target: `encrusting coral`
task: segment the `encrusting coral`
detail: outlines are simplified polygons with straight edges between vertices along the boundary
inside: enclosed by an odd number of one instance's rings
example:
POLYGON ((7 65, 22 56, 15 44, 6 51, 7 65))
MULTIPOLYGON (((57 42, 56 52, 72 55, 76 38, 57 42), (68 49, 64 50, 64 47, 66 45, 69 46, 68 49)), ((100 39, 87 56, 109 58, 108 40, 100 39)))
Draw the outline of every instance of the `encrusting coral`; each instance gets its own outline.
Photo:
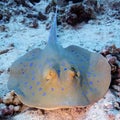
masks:
MULTIPOLYGON (((118 97, 119 99, 120 97, 120 48, 118 48, 114 45, 110 45, 112 46, 106 46, 105 48, 101 53, 102 55, 106 57, 111 67, 111 77, 112 81, 111 79, 110 89, 114 95, 118 97)), ((118 100, 114 102, 114 107, 118 110, 120 110, 120 100, 119 102, 118 100)))
POLYGON ((8 93, 7 92, 6 96, 0 99, 1 103, 0 101, 0 118, 4 118, 9 117, 15 114, 16 113, 21 112, 23 105, 20 101, 19 99, 14 92, 15 91, 12 91, 8 93))

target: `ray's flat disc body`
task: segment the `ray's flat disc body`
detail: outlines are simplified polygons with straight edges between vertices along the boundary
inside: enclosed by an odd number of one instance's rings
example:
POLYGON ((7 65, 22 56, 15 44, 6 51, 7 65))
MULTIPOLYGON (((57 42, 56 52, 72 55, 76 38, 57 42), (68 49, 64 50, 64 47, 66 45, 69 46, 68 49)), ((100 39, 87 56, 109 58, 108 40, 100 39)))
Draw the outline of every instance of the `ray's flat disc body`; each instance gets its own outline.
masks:
POLYGON ((85 106, 91 104, 95 102, 104 96, 107 91, 110 84, 110 78, 111 80, 110 71, 110 67, 106 60, 102 55, 95 53, 90 52, 82 48, 75 46, 70 46, 66 48, 59 48, 58 50, 54 51, 54 49, 45 48, 44 50, 36 49, 33 50, 17 60, 12 64, 10 71, 10 77, 8 83, 8 88, 11 90, 15 90, 21 101, 25 104, 32 107, 47 109, 53 109, 65 107, 81 106, 85 106), (52 70, 56 71, 54 72, 57 73, 57 78, 48 79, 45 77, 48 73, 46 72, 52 69, 52 70), (71 73, 72 69, 73 68, 76 70, 72 72, 80 73, 79 74, 78 76, 71 77, 70 71, 71 73))

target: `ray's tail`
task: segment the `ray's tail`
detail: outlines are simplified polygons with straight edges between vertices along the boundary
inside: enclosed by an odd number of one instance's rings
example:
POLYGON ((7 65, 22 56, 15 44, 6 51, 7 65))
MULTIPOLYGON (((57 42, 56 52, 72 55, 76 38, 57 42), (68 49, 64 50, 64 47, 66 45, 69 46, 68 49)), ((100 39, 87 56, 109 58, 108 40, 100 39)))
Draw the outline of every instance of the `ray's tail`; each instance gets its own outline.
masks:
POLYGON ((48 45, 55 45, 57 40, 57 32, 56 34, 57 28, 57 10, 58 8, 56 6, 56 10, 54 18, 50 29, 50 32, 48 40, 48 45))

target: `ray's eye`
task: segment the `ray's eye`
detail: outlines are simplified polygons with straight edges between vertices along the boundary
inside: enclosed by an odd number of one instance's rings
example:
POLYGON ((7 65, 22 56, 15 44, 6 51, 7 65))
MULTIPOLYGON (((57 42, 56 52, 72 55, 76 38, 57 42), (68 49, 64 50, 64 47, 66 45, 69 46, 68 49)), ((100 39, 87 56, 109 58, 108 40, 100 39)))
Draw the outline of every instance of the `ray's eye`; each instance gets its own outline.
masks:
POLYGON ((46 81, 53 80, 57 79, 58 76, 56 71, 53 69, 49 69, 47 72, 46 70, 44 74, 46 81))
POLYGON ((73 67, 71 67, 71 71, 74 72, 74 77, 79 77, 80 76, 80 72, 76 72, 78 71, 73 67))

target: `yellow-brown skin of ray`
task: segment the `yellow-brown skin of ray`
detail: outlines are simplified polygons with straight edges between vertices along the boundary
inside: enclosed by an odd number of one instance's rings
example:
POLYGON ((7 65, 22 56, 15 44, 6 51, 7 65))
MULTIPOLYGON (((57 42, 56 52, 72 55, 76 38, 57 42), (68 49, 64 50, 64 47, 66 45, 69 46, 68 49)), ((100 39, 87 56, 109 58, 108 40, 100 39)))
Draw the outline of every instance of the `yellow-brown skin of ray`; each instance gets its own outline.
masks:
MULTIPOLYGON (((65 90, 64 89, 64 94, 66 94, 71 88, 72 86, 73 88, 73 83, 77 84, 75 83, 80 84, 76 82, 78 81, 74 81, 75 79, 74 80, 75 72, 70 70, 64 71, 64 75, 66 75, 67 80, 62 80, 60 79, 64 79, 60 77, 59 79, 57 72, 53 69, 49 69, 45 71, 44 70, 43 77, 44 75, 42 82, 41 81, 41 86, 45 86, 44 87, 43 91, 51 92, 51 88, 54 88, 57 95, 59 92, 59 94, 62 93, 62 90, 60 89, 64 88, 65 90)), ((62 74, 62 71, 60 76, 64 76, 62 74)))

